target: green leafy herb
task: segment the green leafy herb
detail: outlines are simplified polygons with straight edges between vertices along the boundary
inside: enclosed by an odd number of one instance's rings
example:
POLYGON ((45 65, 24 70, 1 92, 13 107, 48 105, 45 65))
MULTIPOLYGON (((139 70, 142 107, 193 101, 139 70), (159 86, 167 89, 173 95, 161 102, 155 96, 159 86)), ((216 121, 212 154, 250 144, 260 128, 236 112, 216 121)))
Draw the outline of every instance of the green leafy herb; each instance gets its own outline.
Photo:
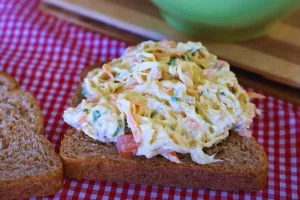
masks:
POLYGON ((118 135, 122 128, 123 122, 122 124, 122 120, 118 120, 118 126, 116 130, 113 135, 113 137, 116 137, 118 135))
POLYGON ((176 102, 180 99, 177 97, 173 96, 172 95, 171 100, 176 102))
POLYGON ((225 93, 224 92, 220 92, 220 95, 225 96, 225 93))
POLYGON ((218 68, 217 66, 217 71, 219 71, 223 68, 219 66, 218 68))
POLYGON ((93 122, 96 122, 97 120, 101 115, 100 111, 96 110, 94 110, 93 113, 93 122))
POLYGON ((158 112, 159 111, 155 110, 151 113, 151 118, 155 116, 158 112))
POLYGON ((233 128, 233 130, 239 130, 241 126, 241 124, 236 124, 233 128))
POLYGON ((81 92, 81 95, 85 97, 86 97, 87 93, 85 89, 83 88, 81 92))
POLYGON ((88 109, 83 109, 83 112, 88 113, 88 109))
POLYGON ((168 65, 173 66, 174 66, 175 62, 175 59, 170 59, 170 62, 169 60, 168 65))

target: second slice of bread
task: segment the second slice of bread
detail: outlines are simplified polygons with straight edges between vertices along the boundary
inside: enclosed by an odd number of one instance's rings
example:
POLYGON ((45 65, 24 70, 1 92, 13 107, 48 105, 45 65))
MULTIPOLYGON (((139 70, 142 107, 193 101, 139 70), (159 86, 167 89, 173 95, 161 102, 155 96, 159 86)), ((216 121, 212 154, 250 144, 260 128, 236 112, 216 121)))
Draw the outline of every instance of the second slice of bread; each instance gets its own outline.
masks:
POLYGON ((43 134, 44 130, 43 117, 38 103, 30 93, 20 90, 16 81, 7 74, 0 72, 0 90, 1 94, 0 101, 0 199, 16 199, 27 198, 33 196, 41 196, 53 194, 62 188, 63 173, 61 160, 54 150, 50 143, 43 134))

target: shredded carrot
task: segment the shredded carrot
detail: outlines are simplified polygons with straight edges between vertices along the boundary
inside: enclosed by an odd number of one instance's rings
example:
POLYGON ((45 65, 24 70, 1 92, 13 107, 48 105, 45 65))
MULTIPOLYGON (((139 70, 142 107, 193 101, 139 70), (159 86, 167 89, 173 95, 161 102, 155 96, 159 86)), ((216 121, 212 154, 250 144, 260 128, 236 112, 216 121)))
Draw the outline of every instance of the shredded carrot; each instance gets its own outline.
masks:
POLYGON ((165 92, 169 92, 172 88, 167 88, 163 87, 163 91, 165 92))
POLYGON ((239 132, 239 135, 250 138, 252 135, 250 131, 246 129, 241 129, 243 130, 239 130, 238 134, 239 132))
POLYGON ((177 46, 176 42, 167 40, 163 40, 165 41, 162 41, 162 43, 170 46, 171 47, 176 47, 177 46))
POLYGON ((85 115, 83 115, 79 118, 78 123, 81 124, 86 120, 87 116, 85 115))
POLYGON ((215 67, 226 67, 224 66, 228 65, 228 63, 224 61, 220 60, 215 63, 215 67))
POLYGON ((133 52, 136 48, 137 50, 137 46, 133 46, 126 48, 125 52, 128 53, 133 52))
POLYGON ((104 72, 111 78, 115 78, 114 77, 110 70, 110 65, 106 64, 104 64, 102 68, 103 68, 104 72))
POLYGON ((156 79, 161 79, 162 77, 162 72, 157 70, 152 69, 150 73, 149 74, 150 76, 156 79))
POLYGON ((174 94, 174 89, 172 88, 163 88, 164 91, 171 96, 175 95, 174 94))
POLYGON ((112 94, 111 95, 112 99, 116 101, 118 100, 117 95, 118 94, 114 93, 112 94))
POLYGON ((182 111, 178 113, 180 114, 180 115, 185 118, 186 116, 185 112, 182 111))
POLYGON ((184 74, 190 77, 192 76, 192 74, 190 70, 187 70, 183 71, 183 73, 184 74))
POLYGON ((147 102, 138 98, 133 97, 132 100, 131 98, 132 103, 133 101, 136 106, 136 108, 140 108, 138 107, 145 105, 146 103, 147 102))
POLYGON ((187 90, 188 93, 193 95, 197 94, 197 91, 193 88, 188 87, 187 90))
POLYGON ((203 70, 203 75, 206 76, 215 76, 217 73, 218 72, 214 69, 207 69, 203 70))
POLYGON ((132 127, 132 132, 136 143, 139 143, 140 142, 142 138, 142 134, 139 126, 135 117, 136 109, 135 104, 131 103, 130 108, 130 112, 128 114, 127 119, 128 117, 128 122, 132 127))
POLYGON ((194 129, 199 129, 200 127, 200 123, 195 120, 191 118, 188 118, 187 121, 188 126, 189 126, 194 129))
POLYGON ((266 97, 258 93, 254 92, 247 92, 248 96, 251 98, 264 98, 266 97))
POLYGON ((161 154, 163 156, 167 159, 173 162, 177 163, 181 163, 181 162, 178 157, 176 153, 177 152, 165 152, 161 154))
POLYGON ((130 89, 135 86, 139 84, 138 83, 135 79, 134 81, 129 82, 129 85, 128 82, 126 84, 124 88, 126 89, 130 89))
POLYGON ((136 80, 130 84, 132 85, 130 86, 135 86, 139 84, 136 80))

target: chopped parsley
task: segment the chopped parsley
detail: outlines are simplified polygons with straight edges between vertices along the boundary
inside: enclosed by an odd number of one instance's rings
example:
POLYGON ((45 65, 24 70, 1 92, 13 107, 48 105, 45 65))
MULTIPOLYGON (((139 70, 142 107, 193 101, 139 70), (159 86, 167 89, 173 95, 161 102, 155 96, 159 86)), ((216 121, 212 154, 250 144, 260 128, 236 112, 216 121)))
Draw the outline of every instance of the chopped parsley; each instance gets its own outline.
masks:
POLYGON ((241 128, 241 124, 236 124, 233 128, 233 130, 239 130, 241 128))
POLYGON ((176 102, 180 99, 178 97, 172 96, 171 99, 172 101, 176 102))
POLYGON ((97 120, 101 115, 100 111, 96 110, 94 110, 93 113, 93 122, 96 122, 97 120))
POLYGON ((121 130, 123 125, 122 120, 118 120, 118 126, 116 130, 113 135, 113 137, 116 137, 119 133, 121 130))
POLYGON ((225 93, 224 92, 220 92, 220 95, 225 96, 225 93))
POLYGON ((171 66, 174 66, 175 64, 175 59, 170 59, 168 63, 167 64, 171 66))
POLYGON ((88 109, 83 109, 83 112, 88 113, 88 109))
POLYGON ((83 88, 81 92, 81 95, 84 97, 88 96, 87 95, 87 93, 85 89, 83 88))
POLYGON ((217 67, 217 71, 221 71, 222 67, 218 66, 220 67, 217 67))

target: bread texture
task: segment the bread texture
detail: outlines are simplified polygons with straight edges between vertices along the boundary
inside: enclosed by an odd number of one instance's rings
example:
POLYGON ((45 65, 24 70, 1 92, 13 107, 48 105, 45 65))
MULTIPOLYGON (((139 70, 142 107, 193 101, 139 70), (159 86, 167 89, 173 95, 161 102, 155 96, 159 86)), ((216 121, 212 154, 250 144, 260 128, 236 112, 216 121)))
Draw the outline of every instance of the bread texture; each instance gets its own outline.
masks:
POLYGON ((37 101, 30 93, 20 90, 16 81, 6 73, 0 72, 0 157, 0 199, 18 199, 27 198, 33 196, 42 196, 54 194, 62 187, 63 174, 62 163, 59 157, 55 152, 50 143, 43 134, 44 130, 44 126, 42 113, 37 101))
MULTIPOLYGON (((64 167, 64 172, 67 177, 78 179, 103 180, 107 180, 115 182, 122 182, 148 184, 153 184, 178 187, 191 188, 207 188, 215 190, 238 191, 256 191, 262 189, 266 183, 268 171, 268 161, 265 153, 253 137, 249 138, 240 136, 237 132, 231 132, 229 136, 223 141, 212 147, 203 150, 210 155, 216 154, 216 158, 224 161, 205 165, 200 165, 192 161, 189 155, 178 155, 182 163, 178 164, 169 161, 161 156, 157 156, 150 159, 141 156, 126 158, 120 157, 114 144, 108 144, 97 141, 74 129, 69 129, 65 135, 61 145, 60 154, 64 167)), ((79 104, 82 98, 81 93, 81 82, 79 87, 73 96, 71 106, 75 106, 79 104)), ((103 65, 99 64, 88 68, 82 73, 81 80, 85 77, 88 71, 96 67, 100 67, 103 65)))

